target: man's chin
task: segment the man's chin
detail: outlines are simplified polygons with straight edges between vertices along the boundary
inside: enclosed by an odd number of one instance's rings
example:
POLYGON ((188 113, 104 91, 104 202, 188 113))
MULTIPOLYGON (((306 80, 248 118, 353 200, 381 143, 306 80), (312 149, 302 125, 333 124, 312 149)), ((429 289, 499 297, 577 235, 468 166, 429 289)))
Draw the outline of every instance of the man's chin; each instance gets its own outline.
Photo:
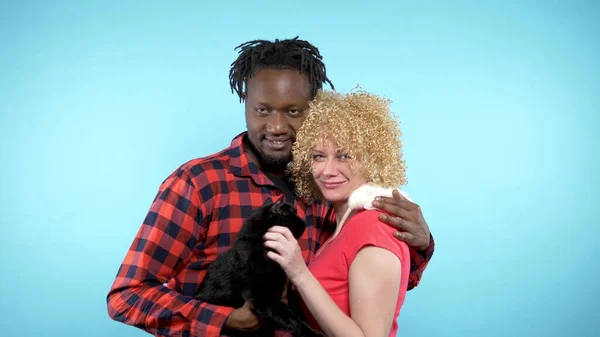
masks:
POLYGON ((274 167, 280 167, 278 166, 285 167, 291 160, 291 154, 284 155, 286 154, 275 155, 263 152, 261 155, 262 162, 266 165, 274 167))

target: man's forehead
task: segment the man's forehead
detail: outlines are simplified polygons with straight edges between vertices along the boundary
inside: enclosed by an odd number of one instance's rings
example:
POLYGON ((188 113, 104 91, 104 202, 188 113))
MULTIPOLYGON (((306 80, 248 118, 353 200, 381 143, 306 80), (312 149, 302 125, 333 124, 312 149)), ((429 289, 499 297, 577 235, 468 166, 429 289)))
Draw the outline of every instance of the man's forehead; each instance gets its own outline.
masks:
POLYGON ((305 86, 309 86, 310 84, 309 80, 306 76, 302 75, 296 71, 281 71, 267 72, 259 73, 249 78, 246 84, 247 87, 251 86, 262 85, 272 85, 277 84, 279 85, 287 83, 292 83, 296 86, 300 85, 305 86))
POLYGON ((297 71, 277 72, 258 74, 250 79, 246 88, 246 93, 250 96, 260 96, 253 98, 274 101, 287 101, 280 103, 295 104, 305 104, 311 100, 311 93, 310 84, 307 78, 303 76, 299 76, 297 71))

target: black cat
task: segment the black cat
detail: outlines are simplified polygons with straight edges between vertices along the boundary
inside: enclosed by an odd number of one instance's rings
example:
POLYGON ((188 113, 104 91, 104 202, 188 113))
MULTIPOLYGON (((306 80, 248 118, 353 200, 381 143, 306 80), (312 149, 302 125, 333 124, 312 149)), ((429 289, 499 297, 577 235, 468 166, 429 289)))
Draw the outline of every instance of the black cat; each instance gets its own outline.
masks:
POLYGON ((253 336, 263 335, 272 337, 275 329, 285 330, 297 337, 324 336, 319 332, 314 330, 308 325, 286 305, 282 301, 282 295, 288 283, 287 276, 280 266, 266 256, 267 249, 263 245, 263 237, 269 228, 275 225, 288 227, 297 240, 305 230, 305 222, 298 217, 293 206, 285 203, 280 200, 274 203, 269 198, 264 205, 255 210, 245 222, 231 250, 219 256, 207 269, 207 273, 195 297, 208 303, 239 308, 247 301, 251 303, 254 312, 262 325, 260 330, 249 334, 253 336))

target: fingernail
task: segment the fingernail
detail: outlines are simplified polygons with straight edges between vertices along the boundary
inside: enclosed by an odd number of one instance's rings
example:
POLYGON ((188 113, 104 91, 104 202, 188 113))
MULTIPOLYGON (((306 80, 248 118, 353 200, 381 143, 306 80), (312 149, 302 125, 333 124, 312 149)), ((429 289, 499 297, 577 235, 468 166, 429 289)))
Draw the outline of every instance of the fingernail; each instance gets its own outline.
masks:
POLYGON ((380 216, 379 216, 381 220, 386 221, 388 220, 388 216, 384 214, 380 214, 380 216))

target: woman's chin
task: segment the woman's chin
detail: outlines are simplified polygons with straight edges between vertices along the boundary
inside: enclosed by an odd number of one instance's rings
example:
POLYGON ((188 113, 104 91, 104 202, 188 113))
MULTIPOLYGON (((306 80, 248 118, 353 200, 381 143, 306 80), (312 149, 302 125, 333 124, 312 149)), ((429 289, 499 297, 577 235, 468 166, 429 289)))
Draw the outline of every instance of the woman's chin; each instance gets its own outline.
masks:
POLYGON ((338 204, 347 201, 347 198, 345 198, 339 195, 329 193, 329 195, 325 194, 324 195, 324 199, 333 204, 338 204))

